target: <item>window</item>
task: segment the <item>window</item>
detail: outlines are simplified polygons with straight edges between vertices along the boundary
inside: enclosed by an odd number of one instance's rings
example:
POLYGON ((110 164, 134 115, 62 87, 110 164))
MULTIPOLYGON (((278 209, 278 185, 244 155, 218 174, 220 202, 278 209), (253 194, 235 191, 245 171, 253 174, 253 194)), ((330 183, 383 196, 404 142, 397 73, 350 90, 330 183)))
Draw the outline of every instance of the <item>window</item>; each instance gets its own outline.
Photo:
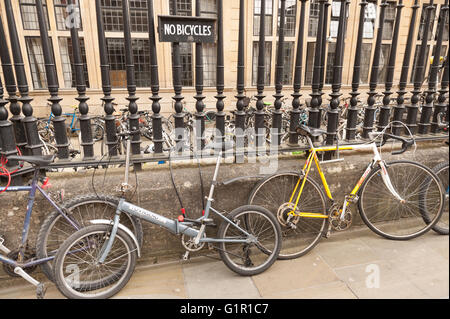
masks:
MULTIPOLYGON (((70 15, 71 9, 68 5, 68 0, 54 0, 55 16, 58 31, 59 30, 67 30, 69 29, 66 24, 67 19, 70 15)), ((81 18, 81 14, 80 10, 79 3, 80 0, 77 0, 75 6, 75 12, 78 16, 76 18, 79 22, 78 28, 82 30, 81 18)))
MULTIPOLYGON (((295 36, 296 28, 296 15, 297 11, 296 0, 287 0, 286 3, 286 17, 284 26, 285 36, 288 37, 293 37, 295 36)), ((280 22, 281 12, 281 2, 279 2, 278 24, 278 35, 279 33, 280 22)))
MULTIPOLYGON (((25 37, 26 44, 29 60, 34 89, 47 89, 47 79, 46 74, 44 57, 43 53, 42 44, 40 37, 25 37)), ((53 53, 53 48, 50 43, 50 48, 53 53)))
MULTIPOLYGON (((20 8, 23 26, 24 30, 39 30, 39 26, 37 13, 36 4, 35 0, 20 0, 20 8)), ((44 10, 45 15, 44 16, 47 23, 48 28, 50 29, 46 0, 42 0, 43 4, 44 10)))
MULTIPOLYGON (((65 88, 69 88, 76 87, 76 77, 73 56, 72 39, 68 37, 59 37, 59 45, 61 57, 63 72, 64 80, 64 84, 65 88)), ((86 83, 86 87, 88 88, 90 87, 89 80, 87 64, 86 59, 86 52, 85 48, 84 39, 80 38, 80 44, 82 59, 84 66, 84 75, 86 83)))
MULTIPOLYGON (((206 87, 212 87, 216 86, 217 80, 217 43, 203 43, 202 47, 203 51, 204 85, 206 87)), ((200 4, 200 13, 202 17, 208 17, 217 18, 217 0, 202 0, 200 4)))
MULTIPOLYGON (((111 79, 112 87, 119 88, 126 87, 127 83, 126 72, 126 63, 124 39, 118 38, 107 38, 107 44, 108 54, 111 67, 111 79)), ((132 39, 133 58, 134 58, 136 87, 150 87, 150 63, 149 40, 145 39, 132 39)))
MULTIPOLYGON (((291 85, 293 80, 293 69, 295 53, 295 42, 289 41, 284 43, 283 62, 284 70, 283 68, 283 73, 282 84, 285 85, 291 85)), ((278 42, 277 44, 277 55, 278 53, 278 42)))
POLYGON ((372 43, 363 43, 362 47, 361 62, 361 74, 360 83, 363 84, 368 83, 368 79, 370 68, 370 63, 372 48, 372 43))
POLYGON ((317 37, 318 27, 318 23, 320 11, 319 8, 319 3, 315 0, 311 0, 310 5, 309 16, 308 37, 317 37))
MULTIPOLYGON (((122 4, 122 0, 102 0, 101 3, 102 9, 102 13, 105 31, 114 32, 119 32, 123 31, 123 21, 122 4)), ((148 21, 147 0, 129 0, 130 8, 130 12, 131 32, 148 32, 148 21)))
MULTIPOLYGON (((420 42, 423 38, 424 30, 426 19, 428 12, 426 8, 430 5, 428 4, 424 4, 420 20, 420 24, 419 28, 418 39, 420 42)), ((431 14, 431 22, 428 26, 428 41, 430 41, 433 37, 432 33, 434 28, 435 16, 435 8, 433 8, 431 14)))
POLYGON ((377 9, 376 2, 372 1, 370 1, 366 7, 365 11, 364 26, 363 38, 368 39, 373 39, 374 37, 375 27, 375 23, 377 16, 377 9))
MULTIPOLYGON (((265 81, 264 85, 270 85, 271 79, 271 66, 272 46, 272 42, 265 42, 265 81)), ((258 68, 259 46, 259 42, 254 42, 253 45, 253 72, 252 85, 256 86, 257 85, 258 75, 258 68)))
POLYGON ((389 44, 382 44, 381 49, 380 61, 379 66, 378 82, 383 84, 386 80, 387 74, 387 69, 389 62, 390 53, 391 49, 391 45, 389 44))
MULTIPOLYGON (((341 2, 335 1, 333 1, 332 4, 330 28, 330 37, 335 38, 338 36, 339 22, 341 6, 341 2)), ((344 25, 346 26, 346 30, 344 30, 344 37, 346 36, 347 28, 347 23, 344 25)), ((349 16, 348 8, 346 11, 346 19, 348 19, 348 14, 349 16)))
MULTIPOLYGON (((413 66, 411 74, 411 80, 409 80, 413 83, 415 82, 416 70, 420 52, 421 47, 420 43, 419 45, 416 45, 416 49, 414 59, 413 66)), ((425 57, 425 62, 423 72, 423 76, 425 76, 425 74, 427 67, 427 58, 429 55, 430 46, 428 44, 426 51, 425 57)))
POLYGON ((328 48, 327 61, 326 65, 325 84, 332 84, 333 82, 334 68, 335 58, 336 48, 336 44, 334 41, 333 43, 329 43, 328 48))
POLYGON ((315 42, 308 42, 307 47, 306 63, 305 74, 305 85, 311 85, 312 83, 313 73, 314 67, 315 47, 315 42))
MULTIPOLYGON (((193 59, 192 52, 193 52, 191 43, 180 43, 180 57, 182 69, 182 82, 181 80, 183 86, 193 86, 193 59)), ((192 0, 176 0, 177 10, 177 15, 184 16, 192 16, 192 0)), ((171 15, 175 14, 172 9, 173 5, 173 0, 169 0, 169 10, 171 15)))
POLYGON ((388 6, 385 9, 385 19, 383 27, 383 34, 382 39, 385 40, 392 40, 393 36, 393 32, 395 23, 396 11, 396 3, 394 2, 388 2, 388 6))
MULTIPOLYGON (((273 0, 266 0, 265 5, 265 35, 268 36, 272 36, 273 32, 272 24, 273 22, 273 0)), ((253 31, 254 36, 259 36, 260 24, 261 9, 261 5, 262 1, 260 0, 254 0, 254 17, 253 21, 254 25, 254 33, 253 31)))

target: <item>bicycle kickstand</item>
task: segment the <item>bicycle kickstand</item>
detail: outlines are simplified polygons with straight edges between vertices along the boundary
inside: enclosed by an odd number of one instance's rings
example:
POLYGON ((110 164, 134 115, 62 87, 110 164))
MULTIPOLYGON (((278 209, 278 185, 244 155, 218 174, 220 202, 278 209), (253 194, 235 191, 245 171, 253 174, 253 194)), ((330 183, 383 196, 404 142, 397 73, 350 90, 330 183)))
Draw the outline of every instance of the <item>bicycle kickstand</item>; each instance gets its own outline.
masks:
POLYGON ((43 299, 45 295, 46 289, 46 288, 43 283, 41 283, 36 280, 28 274, 21 268, 20 267, 16 267, 14 270, 15 273, 20 276, 27 281, 33 285, 36 286, 36 293, 37 299, 43 299))

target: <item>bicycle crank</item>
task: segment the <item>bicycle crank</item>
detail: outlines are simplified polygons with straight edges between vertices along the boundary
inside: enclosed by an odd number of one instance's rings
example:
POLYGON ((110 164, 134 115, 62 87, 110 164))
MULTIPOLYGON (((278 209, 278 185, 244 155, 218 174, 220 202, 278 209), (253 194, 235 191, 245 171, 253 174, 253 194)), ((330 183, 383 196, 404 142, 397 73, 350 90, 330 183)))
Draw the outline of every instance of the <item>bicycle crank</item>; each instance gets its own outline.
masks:
POLYGON ((334 230, 339 232, 347 230, 351 227, 353 220, 353 215, 349 208, 347 207, 345 214, 342 219, 342 209, 340 206, 336 205, 331 208, 330 218, 330 222, 331 226, 334 230))

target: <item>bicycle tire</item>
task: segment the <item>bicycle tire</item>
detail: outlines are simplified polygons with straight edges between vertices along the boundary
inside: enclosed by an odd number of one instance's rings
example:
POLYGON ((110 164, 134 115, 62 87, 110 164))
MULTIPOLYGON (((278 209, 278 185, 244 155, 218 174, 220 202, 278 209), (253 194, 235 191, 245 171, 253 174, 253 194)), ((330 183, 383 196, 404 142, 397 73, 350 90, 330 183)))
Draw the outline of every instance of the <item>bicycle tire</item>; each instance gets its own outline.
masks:
MULTIPOLYGON (((437 233, 441 235, 449 235, 448 218, 449 210, 448 212, 449 204, 449 162, 445 162, 438 165, 432 169, 433 171, 439 178, 443 184, 444 188, 445 196, 444 210, 442 216, 436 225, 432 229, 437 233)), ((424 183, 428 188, 429 179, 424 183)), ((431 222, 431 220, 426 218, 426 215, 425 220, 427 222, 431 222)), ((422 202, 424 199, 424 197, 421 197, 422 202)))
MULTIPOLYGON (((282 244, 281 229, 275 217, 267 210, 261 207, 255 206, 244 206, 238 208, 231 212, 228 218, 238 224, 239 226, 258 239, 259 237, 251 232, 254 232, 257 224, 261 229, 267 224, 260 224, 260 222, 251 223, 255 218, 259 217, 264 221, 269 222, 267 228, 264 228, 264 232, 271 230, 273 231, 274 244, 269 246, 264 241, 263 245, 259 240, 257 244, 244 244, 242 251, 243 254, 247 254, 243 265, 238 265, 236 261, 232 260, 231 255, 236 256, 236 254, 231 252, 226 248, 234 245, 230 243, 219 243, 219 253, 222 260, 229 269, 238 274, 244 276, 251 276, 259 274, 267 270, 277 260, 282 244), (261 264, 252 268, 255 257, 252 261, 249 256, 253 256, 259 252, 257 260, 267 255, 267 259, 261 264), (254 218, 250 217, 250 213, 255 214, 254 218)), ((230 230, 230 226, 234 228, 229 222, 223 222, 219 227, 217 234, 217 238, 222 239, 227 239, 227 230, 230 230)), ((231 238, 236 238, 240 232, 237 234, 232 234, 231 238)), ((244 260, 244 257, 238 256, 238 260, 244 260)), ((239 247, 236 251, 241 251, 239 247)))
POLYGON ((420 236, 431 230, 433 226, 437 223, 443 212, 444 196, 442 186, 437 176, 427 167, 419 163, 404 160, 385 163, 393 186, 399 194, 404 199, 404 203, 397 200, 386 187, 380 176, 381 167, 379 165, 373 169, 363 184, 359 194, 358 206, 362 220, 373 231, 377 234, 385 238, 393 240, 409 240, 420 236), (424 202, 419 199, 423 183, 429 176, 433 182, 433 197, 424 202), (406 177, 411 178, 413 182, 409 183, 403 179, 406 177), (373 205, 369 205, 371 194, 373 197, 373 205), (392 177, 400 177, 400 181, 395 181, 392 177), (423 203, 433 205, 433 207, 426 207, 423 203), (414 174, 414 167, 420 171, 414 174), (411 231, 411 227, 418 228, 417 230, 411 231), (387 195, 387 198, 382 198, 383 193, 387 195), (426 223, 427 218, 432 222, 426 223), (395 175, 393 169, 396 168, 395 175), (370 186, 371 181, 375 181, 370 186), (401 186, 405 189, 400 190, 401 186), (391 214, 389 217, 387 213, 391 214))
MULTIPOLYGON (((94 225, 83 228, 71 235, 61 246, 56 256, 54 273, 56 286, 61 293, 68 298, 73 299, 106 299, 112 297, 122 290, 131 277, 135 269, 137 257, 137 248, 128 234, 120 229, 118 229, 111 252, 103 264, 95 264, 95 270, 96 274, 100 274, 101 268, 107 268, 106 278, 111 278, 111 272, 117 276, 117 279, 113 281, 100 279, 94 281, 96 289, 79 289, 79 286, 88 287, 92 282, 91 276, 87 276, 87 280, 81 279, 81 277, 76 278, 72 282, 64 275, 64 271, 70 271, 78 269, 85 263, 91 265, 96 262, 96 258, 98 255, 98 249, 94 243, 90 248, 86 243, 98 242, 97 247, 102 247, 104 243, 109 237, 112 227, 108 225, 94 225), (118 271, 114 273, 114 264, 111 263, 122 257, 126 257, 123 265, 127 265, 125 269, 120 265, 118 271), (86 254, 85 257, 91 257, 92 261, 84 260, 82 253, 86 249, 96 250, 91 253, 86 254), (124 246, 124 253, 119 250, 119 257, 115 257, 114 251, 117 254, 119 244, 124 246), (69 261, 71 257, 76 257, 76 264, 73 264, 69 261), (97 282, 105 282, 104 287, 97 287, 97 282), (102 288, 108 288, 104 291, 100 291, 102 288), (71 249, 76 246, 79 249, 71 249), (75 266, 70 268, 71 264, 75 266)), ((77 273, 86 275, 85 271, 77 273)))
MULTIPOLYGON (((37 237, 36 246, 37 259, 43 259, 55 255, 54 249, 59 247, 70 235, 77 231, 65 221, 63 216, 58 212, 54 210, 45 220, 41 226, 37 237), (55 231, 55 226, 58 222, 62 223, 60 227, 65 227, 61 232, 55 231), (53 244, 49 244, 49 238, 55 236, 59 240, 53 244)), ((61 208, 72 216, 77 208, 80 217, 76 221, 82 226, 87 226, 91 224, 87 221, 93 218, 104 219, 107 205, 111 208, 109 210, 110 214, 106 219, 112 219, 119 201, 116 197, 105 195, 98 195, 92 194, 77 197, 63 204, 61 208), (103 216, 97 216, 88 210, 88 205, 106 204, 103 216), (81 207, 85 207, 86 214, 89 219, 84 220, 81 214, 81 207)), ((135 235, 139 245, 142 246, 143 240, 143 231, 140 219, 122 212, 121 219, 121 223, 128 227, 135 235)), ((42 272, 46 275, 49 280, 54 281, 53 261, 48 262, 40 265, 42 272)))
MULTIPOLYGON (((320 219, 317 224, 317 219, 307 218, 302 219, 297 217, 294 220, 296 228, 286 225, 286 215, 285 210, 279 210, 288 203, 293 190, 299 178, 303 178, 298 172, 288 172, 275 174, 265 178, 257 184, 249 195, 248 204, 261 206, 267 209, 276 217, 282 229, 283 245, 279 255, 279 260, 287 260, 299 258, 312 250, 318 243, 328 230, 329 223, 329 219, 320 219), (268 192, 274 194, 268 199, 258 199, 258 192, 264 194, 264 188, 268 192), (305 237, 306 232, 301 231, 296 237, 295 234, 299 228, 312 232, 312 238, 305 237), (289 183, 293 185, 292 188, 285 186, 289 183)), ((302 195, 304 200, 306 194, 306 203, 301 199, 300 205, 305 204, 304 207, 318 213, 328 214, 327 211, 326 197, 321 188, 313 179, 308 178, 302 195), (315 204, 310 204, 313 200, 315 204)))

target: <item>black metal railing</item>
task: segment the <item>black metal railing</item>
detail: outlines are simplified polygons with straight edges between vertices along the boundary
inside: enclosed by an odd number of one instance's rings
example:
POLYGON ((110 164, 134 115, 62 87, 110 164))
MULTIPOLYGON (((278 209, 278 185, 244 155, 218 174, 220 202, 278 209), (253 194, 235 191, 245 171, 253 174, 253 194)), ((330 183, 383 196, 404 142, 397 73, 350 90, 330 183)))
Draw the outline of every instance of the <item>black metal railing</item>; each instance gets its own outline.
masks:
MULTIPOLYGON (((200 152, 210 142, 223 143, 229 138, 236 143, 236 161, 242 161, 245 154, 250 154, 244 149, 253 140, 256 150, 268 149, 267 144, 282 150, 303 148, 302 142, 295 130, 302 121, 313 127, 326 130, 325 144, 332 145, 342 138, 341 143, 367 139, 373 130, 381 131, 389 124, 394 135, 403 135, 408 131, 429 139, 446 137, 448 133, 443 127, 448 118, 449 61, 442 62, 439 58, 443 46, 448 10, 448 0, 441 6, 434 47, 434 58, 428 77, 428 88, 424 91, 423 87, 429 41, 429 26, 436 6, 432 0, 425 10, 420 44, 414 69, 414 85, 409 102, 407 87, 414 41, 417 34, 416 22, 420 9, 418 0, 413 3, 411 21, 403 21, 402 16, 405 5, 399 0, 396 6, 393 32, 385 79, 379 79, 381 49, 387 0, 380 1, 377 34, 368 91, 361 92, 361 68, 365 14, 368 4, 366 0, 360 0, 358 30, 354 52, 350 52, 346 35, 349 0, 338 1, 340 8, 331 87, 328 100, 325 84, 325 60, 327 52, 330 0, 319 0, 318 28, 315 44, 312 83, 309 94, 310 102, 302 99, 304 60, 307 0, 299 0, 301 14, 296 22, 298 33, 291 99, 283 91, 292 89, 283 87, 285 40, 286 0, 280 0, 280 25, 278 33, 274 100, 273 107, 266 110, 265 60, 266 24, 265 18, 266 0, 261 0, 255 105, 254 111, 249 108, 245 84, 245 42, 247 1, 240 0, 236 95, 234 101, 225 95, 225 79, 223 0, 217 0, 217 52, 215 132, 210 140, 206 136, 202 43, 196 43, 195 58, 195 113, 191 116, 195 121, 194 130, 186 129, 180 48, 180 43, 172 43, 172 59, 174 120, 172 133, 164 124, 166 120, 161 113, 161 102, 155 16, 153 1, 148 1, 148 16, 151 90, 151 103, 150 121, 145 123, 153 144, 154 155, 143 156, 141 134, 135 133, 132 142, 132 153, 142 162, 163 158, 171 146, 178 151, 200 152), (351 92, 345 96, 342 91, 343 63, 345 54, 352 54, 354 58, 351 92), (400 25, 409 22, 409 33, 403 53, 399 45, 400 25), (394 83, 397 55, 404 55, 398 86, 394 83), (234 111, 229 112, 226 106, 235 104, 234 111), (377 96, 382 96, 382 102, 377 104, 377 96), (384 92, 378 89, 384 83, 384 92), (345 98, 349 104, 341 103, 345 98), (330 101, 326 109, 326 100, 330 101)), ((4 0, 6 22, 0 17, 0 54, 4 83, 0 83, 0 153, 6 156, 19 153, 41 155, 45 146, 33 114, 33 101, 30 97, 20 41, 11 0, 4 0)), ((80 156, 72 159, 66 120, 63 115, 54 58, 49 39, 42 0, 36 0, 36 7, 52 116, 53 143, 57 151, 60 166, 90 166, 104 153, 98 154, 93 136, 93 118, 90 114, 78 27, 74 22, 70 30, 80 125, 80 156)), ((103 118, 105 151, 111 162, 120 161, 120 140, 117 129, 106 38, 102 15, 101 0, 95 0, 104 112, 103 118)), ((129 1, 123 0, 122 5, 128 100, 126 124, 133 132, 141 127, 133 54, 129 1)), ((172 1, 171 13, 177 15, 177 1, 172 1)), ((200 1, 196 0, 196 16, 201 16, 200 1)), ((78 13, 73 7, 70 17, 78 13)), ((73 5, 77 0, 71 0, 68 4, 73 5)))

